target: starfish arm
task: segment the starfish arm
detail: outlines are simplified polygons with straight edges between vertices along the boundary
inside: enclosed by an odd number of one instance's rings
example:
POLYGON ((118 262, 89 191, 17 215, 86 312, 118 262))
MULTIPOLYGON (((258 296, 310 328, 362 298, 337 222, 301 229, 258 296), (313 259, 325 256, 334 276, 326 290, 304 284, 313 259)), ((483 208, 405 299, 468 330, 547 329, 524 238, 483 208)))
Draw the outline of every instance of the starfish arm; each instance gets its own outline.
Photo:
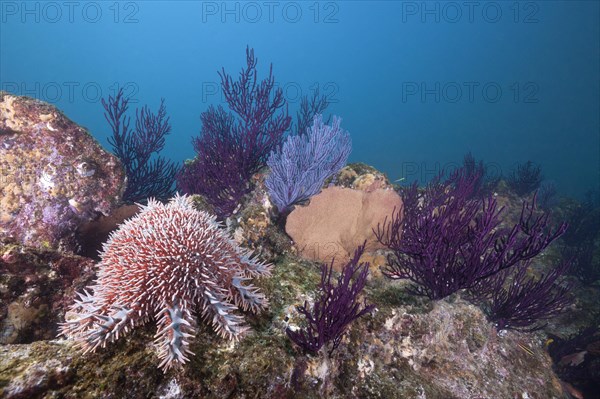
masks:
POLYGON ((104 301, 99 297, 85 291, 78 294, 80 299, 75 302, 70 311, 73 317, 60 325, 60 334, 74 339, 77 346, 81 348, 84 353, 95 351, 100 346, 105 346, 107 342, 112 342, 118 339, 120 335, 128 332, 130 326, 134 326, 134 320, 131 318, 133 310, 125 306, 118 305, 114 305, 109 308, 100 304, 104 301))
POLYGON ((255 313, 265 309, 268 305, 268 301, 264 295, 258 291, 256 287, 251 284, 247 285, 243 285, 243 282, 251 279, 239 276, 234 276, 232 280, 231 287, 232 295, 237 306, 245 311, 249 310, 255 313))
POLYGON ((180 305, 177 300, 172 304, 163 304, 162 308, 156 316, 158 327, 158 331, 155 336, 155 343, 160 361, 159 367, 166 371, 175 366, 183 364, 189 360, 188 355, 193 354, 189 347, 189 343, 188 339, 196 335, 196 327, 194 317, 185 305, 180 305))
POLYGON ((86 331, 93 328, 95 317, 95 315, 102 313, 99 298, 85 289, 83 292, 78 292, 79 299, 76 299, 74 304, 68 310, 67 315, 71 314, 71 318, 64 323, 59 323, 59 336, 62 335, 68 338, 71 337, 77 337, 81 335, 86 331))
POLYGON ((205 320, 210 321, 213 327, 218 334, 225 338, 232 339, 237 339, 249 328, 244 325, 244 319, 240 316, 233 313, 237 307, 227 302, 227 296, 215 290, 205 289, 203 299, 203 311, 202 315, 205 320))
POLYGON ((246 249, 238 247, 237 251, 237 255, 239 256, 238 268, 243 271, 244 275, 247 277, 266 277, 271 276, 272 265, 268 263, 260 261, 254 254, 251 250, 246 249))

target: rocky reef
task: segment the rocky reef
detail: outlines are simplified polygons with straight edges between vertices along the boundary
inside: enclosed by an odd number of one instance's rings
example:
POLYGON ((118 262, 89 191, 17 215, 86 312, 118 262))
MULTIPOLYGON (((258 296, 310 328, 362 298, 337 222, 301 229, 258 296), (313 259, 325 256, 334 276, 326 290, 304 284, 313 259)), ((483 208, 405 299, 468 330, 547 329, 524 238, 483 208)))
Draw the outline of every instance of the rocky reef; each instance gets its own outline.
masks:
MULTIPOLYGON (((269 199, 262 171, 252 176, 252 188, 222 225, 238 244, 253 251, 263 261, 271 263, 271 277, 252 282, 269 301, 269 307, 259 314, 240 310, 250 328, 238 341, 230 341, 215 334, 208 323, 198 323, 195 337, 189 337, 189 363, 163 372, 153 344, 157 330, 152 323, 140 324, 126 336, 83 356, 74 342, 55 337, 76 294, 97 279, 97 264, 90 256, 115 225, 138 211, 136 207, 116 209, 125 181, 117 160, 102 150, 90 136, 53 107, 37 101, 1 93, 0 102, 1 169, 3 181, 0 238, 0 397, 7 398, 409 398, 421 399, 510 398, 564 398, 563 383, 554 375, 544 332, 496 331, 482 310, 464 299, 461 291, 436 301, 408 294, 405 281, 392 282, 376 271, 385 259, 385 250, 371 247, 371 272, 361 296, 376 308, 351 324, 335 353, 322 350, 316 355, 306 354, 287 337, 286 330, 304 324, 298 305, 314 303, 319 294, 320 263, 305 256, 302 245, 287 235, 269 199), (77 239, 88 242, 80 256, 64 250, 78 248, 77 239), (97 213, 110 213, 108 217, 83 225, 97 213), (32 174, 29 184, 17 184, 27 171, 32 174), (46 166, 54 165, 54 175, 46 166)), ((368 234, 377 214, 366 198, 394 192, 385 176, 367 165, 353 164, 341 170, 331 181, 329 192, 351 192, 357 206, 345 211, 346 216, 364 215, 342 228, 368 234)), ((575 303, 569 313, 549 325, 553 332, 563 333, 562 326, 584 319, 581 303, 575 303)), ((338 238, 348 249, 364 239, 340 234, 338 238)), ((193 206, 199 210, 212 210, 204 197, 193 196, 193 206)), ((335 224, 341 217, 327 219, 327 209, 318 217, 323 224, 335 224)), ((299 210, 318 205, 319 199, 314 197, 309 204, 298 205, 299 210)), ((510 205, 516 199, 499 196, 499 203, 510 205)), ((402 204, 397 196, 383 207, 402 204)), ((330 240, 333 233, 326 233, 315 241, 330 240)), ((518 216, 519 205, 515 214, 507 214, 508 221, 518 216)))
POLYGON ((86 130, 69 119, 54 106, 31 98, 0 92, 0 236, 10 237, 26 245, 41 248, 61 249, 73 251, 77 247, 72 234, 80 224, 93 218, 99 213, 108 214, 118 202, 125 185, 124 173, 117 158, 104 150, 86 130))
POLYGON ((367 298, 378 305, 376 311, 353 324, 338 350, 330 358, 325 352, 313 357, 302 354, 285 335, 285 327, 301 322, 294 306, 312 299, 319 277, 316 265, 291 255, 280 257, 274 266, 272 278, 259 284, 271 301, 271 308, 261 316, 247 316, 253 332, 235 344, 220 338, 206 326, 200 326, 198 335, 189 346, 195 354, 183 370, 162 373, 156 366, 156 355, 150 343, 155 332, 150 326, 142 328, 96 353, 81 356, 69 341, 43 339, 27 344, 9 344, 0 346, 0 389, 4 398, 54 397, 77 398, 122 398, 126 397, 205 398, 257 397, 264 398, 476 398, 561 398, 562 386, 552 372, 550 359, 545 350, 543 336, 514 332, 498 335, 479 309, 458 297, 432 302, 405 294, 401 283, 390 284, 381 278, 372 278, 366 289, 367 298))
MULTIPOLYGON (((55 280, 51 292, 58 296, 48 296, 47 330, 25 339, 15 339, 0 346, 0 393, 5 398, 123 398, 127 397, 182 398, 196 397, 201 398, 440 398, 562 398, 562 386, 552 371, 550 359, 545 350, 543 336, 514 332, 498 334, 487 321, 482 311, 457 296, 435 302, 406 294, 402 283, 391 283, 379 275, 370 277, 365 290, 368 301, 377 305, 375 312, 353 323, 338 350, 330 356, 324 351, 317 356, 306 355, 286 337, 285 328, 303 323, 295 306, 314 300, 319 279, 318 263, 301 258, 283 231, 263 222, 269 211, 261 205, 260 195, 254 195, 229 224, 243 243, 251 236, 255 245, 270 245, 264 253, 273 255, 273 274, 271 278, 258 281, 257 285, 270 301, 270 307, 261 315, 245 314, 252 331, 238 342, 233 343, 219 337, 208 326, 200 324, 198 334, 190 343, 190 349, 194 354, 183 369, 164 373, 156 367, 158 360, 151 342, 156 331, 151 325, 144 326, 96 353, 81 355, 70 341, 52 339, 57 321, 61 320, 71 298, 92 279, 91 261, 78 257, 52 261, 52 251, 36 252, 16 244, 5 244, 0 265, 3 276, 8 276, 16 255, 21 263, 18 269, 27 270, 21 278, 28 281, 30 275, 41 275, 24 290, 29 292, 55 280), (63 278, 54 277, 52 268, 57 263, 75 266, 76 273, 55 273, 63 278)), ((20 311, 35 311, 27 297, 7 297, 8 308, 17 309, 13 302, 22 303, 20 311)), ((21 283, 2 281, 2 292, 9 292, 21 283)))

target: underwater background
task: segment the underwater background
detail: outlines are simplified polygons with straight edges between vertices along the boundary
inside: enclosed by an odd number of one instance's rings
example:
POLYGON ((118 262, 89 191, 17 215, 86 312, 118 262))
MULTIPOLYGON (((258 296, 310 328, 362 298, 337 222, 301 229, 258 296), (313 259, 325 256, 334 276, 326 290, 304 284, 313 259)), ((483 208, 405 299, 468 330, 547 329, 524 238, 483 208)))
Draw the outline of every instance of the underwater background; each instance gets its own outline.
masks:
POLYGON ((0 398, 183 398, 600 399, 600 1, 1 1, 0 6, 0 398))
POLYGON ((530 160, 541 167, 546 181, 554 183, 560 194, 581 198, 586 191, 598 189, 600 182, 600 98, 599 1, 449 2, 375 1, 268 2, 154 1, 91 2, 2 2, 0 37, 0 89, 49 101, 88 129, 106 147, 111 132, 99 101, 123 88, 133 108, 148 104, 155 110, 164 97, 173 129, 161 154, 179 164, 194 155, 190 138, 200 133, 199 115, 211 104, 225 104, 219 88, 221 67, 235 76, 244 64, 246 45, 255 49, 259 73, 264 76, 272 62, 276 84, 283 88, 291 116, 295 114, 302 96, 312 95, 317 87, 331 102, 326 112, 343 118, 343 127, 350 132, 354 144, 350 162, 365 162, 388 174, 391 180, 428 182, 442 168, 458 167, 466 151, 485 162, 491 173, 509 175, 516 165, 530 160))

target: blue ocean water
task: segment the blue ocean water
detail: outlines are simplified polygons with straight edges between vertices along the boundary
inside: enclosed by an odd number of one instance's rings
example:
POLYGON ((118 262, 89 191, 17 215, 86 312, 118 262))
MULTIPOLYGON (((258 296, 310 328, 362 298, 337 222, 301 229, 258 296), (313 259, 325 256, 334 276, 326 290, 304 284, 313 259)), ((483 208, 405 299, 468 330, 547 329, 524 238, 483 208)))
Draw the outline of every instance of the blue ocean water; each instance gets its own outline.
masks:
POLYGON ((393 179, 427 181, 441 168, 457 165, 468 150, 495 171, 508 175, 516 164, 530 160, 541 166, 546 180, 554 182, 563 195, 580 196, 589 189, 598 189, 600 176, 600 2, 591 1, 450 2, 392 1, 264 1, 233 2, 211 1, 43 1, 4 1, 0 3, 0 89, 53 102, 76 122, 87 127, 106 148, 110 131, 99 100, 123 87, 137 107, 147 103, 155 110, 164 97, 173 127, 163 155, 179 162, 194 155, 189 140, 200 133, 199 115, 211 104, 222 103, 217 72, 223 67, 234 76, 244 66, 246 45, 254 48, 263 77, 272 62, 274 74, 288 101, 290 113, 295 114, 301 96, 311 95, 317 87, 332 101, 327 112, 341 116, 355 143, 350 162, 362 161, 386 172, 393 179))

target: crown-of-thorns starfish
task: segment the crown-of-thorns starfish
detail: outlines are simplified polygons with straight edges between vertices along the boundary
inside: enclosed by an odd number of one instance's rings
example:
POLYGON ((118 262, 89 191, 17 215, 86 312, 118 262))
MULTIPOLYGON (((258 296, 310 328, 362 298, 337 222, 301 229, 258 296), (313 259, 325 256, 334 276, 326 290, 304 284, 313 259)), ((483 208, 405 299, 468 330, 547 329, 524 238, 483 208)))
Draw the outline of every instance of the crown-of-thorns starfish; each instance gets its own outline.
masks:
POLYGON ((61 325, 61 334, 76 341, 85 354, 115 340, 135 327, 154 319, 159 327, 155 337, 161 368, 165 371, 174 365, 186 362, 190 353, 188 339, 196 334, 195 314, 200 314, 223 337, 234 339, 247 330, 242 317, 233 312, 238 308, 256 313, 268 305, 266 298, 247 281, 254 277, 270 275, 270 266, 254 259, 250 251, 240 248, 208 213, 194 209, 190 197, 176 196, 166 205, 152 200, 135 216, 121 225, 103 246, 97 281, 81 293, 67 314, 67 321, 61 325))

